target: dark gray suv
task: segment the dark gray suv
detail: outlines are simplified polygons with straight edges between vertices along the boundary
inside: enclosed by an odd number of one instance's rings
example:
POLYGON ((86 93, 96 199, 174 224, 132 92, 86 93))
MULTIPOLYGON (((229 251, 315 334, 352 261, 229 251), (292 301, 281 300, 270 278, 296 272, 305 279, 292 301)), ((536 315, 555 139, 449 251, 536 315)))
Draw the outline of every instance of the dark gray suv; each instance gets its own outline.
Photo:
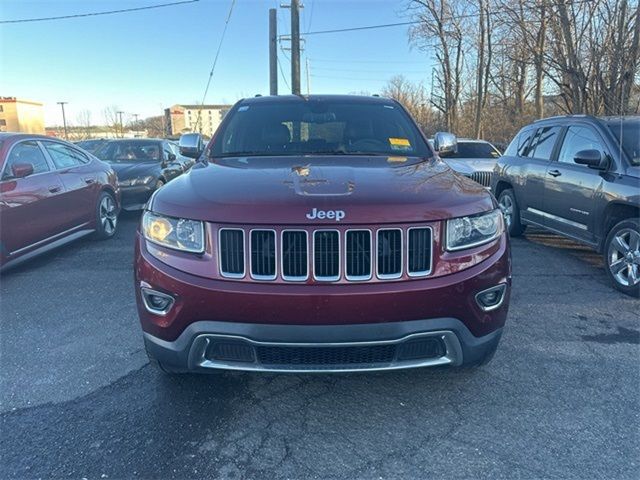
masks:
POLYGON ((492 188, 504 214, 509 233, 513 236, 520 235, 528 224, 539 226, 590 245, 603 254, 609 276, 616 288, 630 295, 640 296, 640 116, 597 118, 581 114, 540 120, 523 128, 515 137, 495 167, 492 188))

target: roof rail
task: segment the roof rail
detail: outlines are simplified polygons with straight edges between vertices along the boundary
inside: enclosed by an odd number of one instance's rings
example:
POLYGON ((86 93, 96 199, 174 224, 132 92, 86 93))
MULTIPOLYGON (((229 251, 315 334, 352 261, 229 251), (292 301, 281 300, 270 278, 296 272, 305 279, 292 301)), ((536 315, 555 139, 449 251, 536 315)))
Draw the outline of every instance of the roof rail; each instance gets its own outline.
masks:
POLYGON ((538 119, 534 120, 533 124, 534 123, 550 120, 560 119, 573 118, 588 118, 592 119, 597 120, 597 117, 587 114, 568 114, 566 115, 560 115, 538 119))

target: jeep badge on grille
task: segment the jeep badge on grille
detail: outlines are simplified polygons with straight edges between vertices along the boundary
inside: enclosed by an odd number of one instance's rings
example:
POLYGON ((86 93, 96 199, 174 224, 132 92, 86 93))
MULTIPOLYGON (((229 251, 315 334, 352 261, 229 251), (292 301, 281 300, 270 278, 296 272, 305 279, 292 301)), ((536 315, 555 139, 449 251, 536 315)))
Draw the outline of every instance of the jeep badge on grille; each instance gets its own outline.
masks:
POLYGON ((334 219, 338 222, 342 220, 345 216, 345 212, 341 210, 329 210, 325 211, 323 210, 319 210, 314 207, 311 213, 306 214, 306 218, 310 220, 321 219, 334 219))

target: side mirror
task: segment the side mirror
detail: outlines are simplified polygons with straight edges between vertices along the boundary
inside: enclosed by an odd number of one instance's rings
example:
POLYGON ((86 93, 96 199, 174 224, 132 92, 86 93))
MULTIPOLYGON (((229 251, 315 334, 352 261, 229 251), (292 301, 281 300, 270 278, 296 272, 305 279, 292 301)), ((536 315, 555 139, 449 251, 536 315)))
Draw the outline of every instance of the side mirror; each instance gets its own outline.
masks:
POLYGON ((574 162, 577 164, 585 165, 590 168, 603 170, 607 168, 607 157, 603 155, 600 151, 593 149, 585 149, 577 152, 574 157, 574 162))
POLYGON ((168 161, 170 162, 174 162, 176 159, 176 155, 172 153, 169 153, 168 156, 168 161))
POLYGON ((34 170, 33 165, 29 163, 17 163, 12 166, 12 174, 14 178, 23 178, 33 174, 34 170))
POLYGON ((440 156, 444 156, 458 152, 457 151, 457 139, 455 135, 451 133, 447 132, 437 132, 434 137, 434 143, 433 147, 440 156))
POLYGON ((181 155, 192 158, 197 159, 200 157, 204 150, 204 144, 203 139, 201 135, 197 133, 189 133, 181 135, 179 142, 179 151, 181 155))

